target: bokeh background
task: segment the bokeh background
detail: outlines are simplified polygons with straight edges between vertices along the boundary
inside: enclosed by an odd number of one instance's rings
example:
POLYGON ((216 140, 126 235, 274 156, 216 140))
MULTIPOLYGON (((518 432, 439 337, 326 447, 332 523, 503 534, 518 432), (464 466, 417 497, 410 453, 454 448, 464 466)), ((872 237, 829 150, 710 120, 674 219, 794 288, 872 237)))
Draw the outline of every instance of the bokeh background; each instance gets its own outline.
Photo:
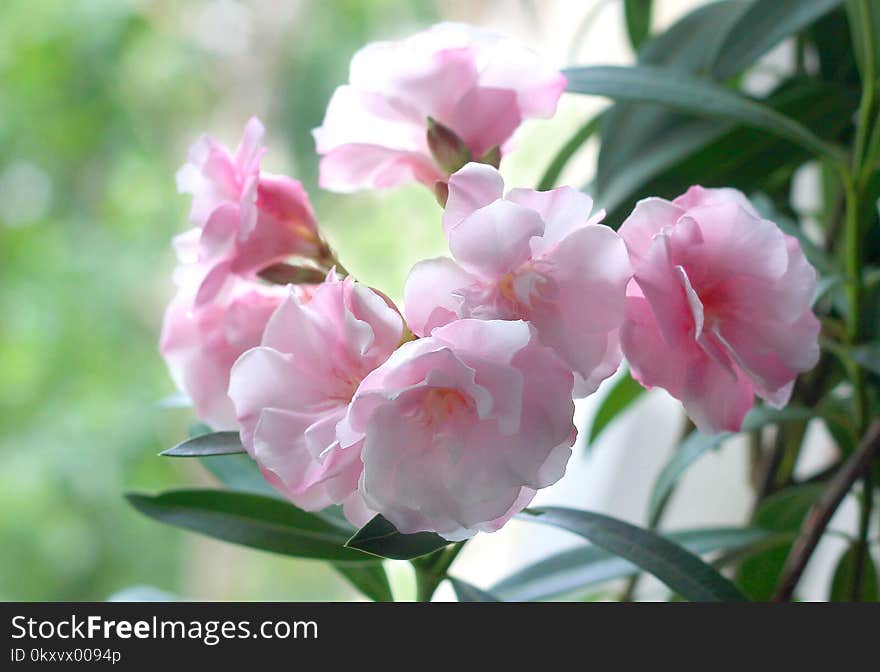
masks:
MULTIPOLYGON (((170 237, 186 228, 187 199, 176 193, 173 176, 192 140, 205 131, 234 146, 249 115, 258 114, 268 127, 266 169, 299 177, 310 192, 320 221, 349 269, 363 280, 398 297, 408 268, 418 259, 444 253, 437 206, 428 192, 418 186, 377 194, 343 196, 321 193, 316 186, 317 162, 309 129, 319 125, 332 90, 347 79, 349 57, 367 41, 398 37, 443 19, 461 20, 515 34, 556 65, 631 62, 619 0, 191 0, 3 0, 0 9, 0 600, 103 600, 133 586, 146 586, 181 599, 226 600, 349 599, 355 594, 327 567, 226 545, 160 525, 136 514, 121 498, 126 489, 156 490, 211 481, 197 466, 156 456, 184 436, 192 419, 187 410, 163 408, 159 401, 175 391, 156 348, 162 312, 172 294, 170 237)), ((633 419, 609 430, 587 459, 579 447, 566 478, 539 500, 602 510, 640 523, 652 479, 670 452, 682 418, 677 406, 658 391, 640 402, 633 419)), ((669 526, 743 523, 749 511, 744 449, 729 446, 688 473, 669 514, 669 526)), ((524 562, 575 541, 560 533, 514 523, 497 535, 480 537, 462 554, 460 575, 482 585, 524 562)), ((517 151, 501 166, 510 184, 533 186, 555 152, 591 110, 605 101, 566 96, 555 119, 526 125, 517 151)), ((701 2, 697 0, 657 0, 654 29, 663 28, 701 2)), ((577 187, 590 178, 596 147, 589 146, 563 176, 577 187)), ((402 596, 407 591, 405 568, 393 568, 402 596)), ((590 417, 593 400, 578 408, 582 423, 590 417)))

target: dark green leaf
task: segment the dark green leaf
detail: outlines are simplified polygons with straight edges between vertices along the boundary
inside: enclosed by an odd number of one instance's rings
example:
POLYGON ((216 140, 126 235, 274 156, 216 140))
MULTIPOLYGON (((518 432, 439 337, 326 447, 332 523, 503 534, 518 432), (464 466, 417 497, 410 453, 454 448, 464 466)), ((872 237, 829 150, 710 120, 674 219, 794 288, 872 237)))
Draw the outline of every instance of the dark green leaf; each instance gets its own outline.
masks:
POLYGON ((459 602, 500 602, 501 600, 493 595, 459 579, 452 577, 448 577, 457 597, 459 602))
POLYGON ((649 36, 651 29, 652 7, 652 0, 624 0, 624 9, 627 32, 630 43, 634 50, 638 50, 644 41, 649 36))
POLYGON ((354 565, 334 565, 335 570, 346 578, 350 583, 367 597, 376 602, 393 602, 393 596, 385 569, 380 562, 369 565, 360 566, 354 565))
POLYGON ((620 379, 616 382, 602 400, 595 414, 588 436, 588 444, 593 444, 602 431, 617 417, 626 410, 646 391, 644 387, 631 377, 628 372, 624 372, 620 379))
POLYGON ((345 563, 368 564, 375 561, 356 550, 345 548, 346 532, 314 515, 303 511, 280 499, 247 493, 218 490, 175 490, 153 495, 131 493, 125 496, 138 511, 157 520, 226 541, 286 555, 345 563))
POLYGON ((791 535, 791 542, 770 548, 743 561, 740 566, 736 581, 738 585, 752 601, 768 601, 775 591, 779 576, 790 552, 794 538, 810 508, 819 498, 824 490, 822 484, 810 484, 787 488, 771 496, 759 507, 754 516, 753 524, 764 529, 791 535))
POLYGON ((386 519, 382 515, 377 515, 346 542, 346 546, 384 558, 410 560, 433 552, 452 543, 436 534, 428 532, 422 532, 411 534, 402 534, 386 519))
POLYGON ((665 69, 648 66, 627 67, 615 66, 592 66, 567 69, 568 83, 567 90, 574 93, 603 96, 622 101, 658 104, 696 116, 733 122, 766 131, 803 147, 815 155, 829 158, 840 163, 845 159, 840 149, 826 143, 801 124, 776 112, 772 109, 712 82, 665 69))
POLYGON ((188 439, 159 454, 163 456, 176 457, 200 457, 216 455, 226 455, 246 452, 240 441, 239 431, 222 431, 204 434, 188 439))
POLYGON ((713 75, 716 79, 723 80, 733 76, 752 64, 782 40, 804 29, 840 4, 843 0, 756 0, 738 19, 718 43, 719 44, 712 68, 713 75))
POLYGON ((213 455, 201 458, 201 462, 216 479, 228 489, 243 492, 247 492, 279 498, 278 494, 264 478, 256 462, 246 454, 213 455))
MULTIPOLYGON (((648 510, 648 520, 653 519, 658 509, 671 492, 675 484, 688 467, 709 451, 717 448, 726 439, 735 435, 731 433, 723 433, 715 435, 706 435, 694 430, 682 443, 661 471, 655 483, 649 499, 648 510)), ((810 420, 816 413, 810 409, 794 406, 779 410, 764 406, 759 406, 752 409, 743 421, 742 431, 747 432, 757 430, 766 425, 810 420)))
POLYGON ((659 535, 624 522, 598 513, 553 507, 548 507, 521 515, 522 519, 562 528, 586 538, 595 545, 629 561, 656 577, 688 601, 742 601, 746 599, 731 582, 698 557, 677 544, 659 535))
POLYGON ((859 71, 864 77, 868 46, 873 46, 874 75, 876 78, 880 59, 880 40, 876 39, 880 31, 880 7, 875 0, 846 0, 846 11, 850 27, 851 41, 859 71), (873 45, 869 45, 865 37, 870 34, 874 36, 873 45))
MULTIPOLYGON (((691 184, 711 186, 734 186, 750 194, 758 190, 769 192, 773 189, 769 177, 788 177, 810 157, 809 153, 787 141, 750 128, 677 115, 672 115, 669 125, 643 142, 638 155, 622 166, 606 171, 596 194, 598 203, 609 211, 605 222, 614 228, 628 215, 635 201, 648 196, 675 198, 691 184)), ((824 139, 837 139, 846 128, 858 103, 858 97, 853 90, 842 86, 799 78, 782 83, 763 103, 777 111, 797 120, 824 139)), ((823 266, 816 256, 810 257, 813 247, 805 250, 812 263, 825 271, 830 265, 826 259, 823 266)), ((604 134, 602 150, 617 140, 604 134)), ((787 195, 784 180, 778 189, 787 195)))
POLYGON ((538 183, 537 189, 541 191, 553 189, 560 175, 572 157, 600 128, 603 116, 599 114, 589 120, 566 142, 553 159, 538 183))
MULTIPOLYGON (((639 63, 662 66, 686 73, 704 72, 718 39, 749 5, 749 0, 727 0, 702 6, 688 14, 664 32, 654 36, 643 45, 638 56, 639 63)), ((608 110, 602 132, 602 142, 597 163, 596 185, 599 192, 604 192, 611 176, 623 173, 638 165, 647 147, 654 145, 658 138, 663 138, 683 117, 664 108, 652 106, 617 103, 608 110)))
POLYGON ((880 343, 871 343, 852 348, 851 353, 852 359, 858 364, 867 370, 880 375, 880 343))
MULTIPOLYGON (((631 576, 640 570, 633 564, 596 546, 579 547, 564 551, 528 566, 503 580, 491 588, 491 592, 506 600, 515 601, 540 600, 577 592, 606 581, 631 576)), ((766 543, 773 533, 755 528, 708 528, 674 532, 662 535, 673 542, 679 544, 694 554, 703 554, 721 550, 746 552, 751 546, 766 543)))
POLYGON ((878 591, 878 580, 877 569, 869 552, 863 555, 861 587, 857 595, 854 595, 854 585, 856 578, 857 555, 860 551, 858 544, 852 544, 844 553, 839 560, 833 576, 830 595, 830 602, 875 602, 879 600, 878 591))

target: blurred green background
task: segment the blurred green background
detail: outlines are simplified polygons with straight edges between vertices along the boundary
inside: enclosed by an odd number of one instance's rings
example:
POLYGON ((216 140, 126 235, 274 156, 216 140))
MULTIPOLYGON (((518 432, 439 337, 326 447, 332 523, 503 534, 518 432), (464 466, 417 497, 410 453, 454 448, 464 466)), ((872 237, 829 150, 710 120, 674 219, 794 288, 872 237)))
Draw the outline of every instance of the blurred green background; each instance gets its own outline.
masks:
POLYGON ((159 409, 157 401, 174 391, 156 347, 162 310, 172 291, 170 238, 185 228, 187 199, 175 193, 173 176, 194 137, 206 130, 233 146, 248 115, 258 113, 270 128, 265 168, 301 177, 330 236, 345 253, 346 263, 372 282, 394 287, 412 261, 440 245, 435 227, 414 225, 412 213, 435 214, 430 196, 417 189, 387 195, 380 213, 373 196, 327 200, 315 187, 317 163, 309 130, 319 124, 332 89, 347 78, 349 56, 367 40, 434 22, 433 3, 402 0, 266 3, 248 8, 233 2, 3 1, 0 10, 0 412, 0 600, 100 600, 129 585, 145 584, 192 599, 333 599, 351 595, 329 568, 242 550, 181 533, 136 515, 120 498, 126 489, 154 490, 207 478, 197 468, 157 458, 156 453, 185 436, 189 413, 159 409))

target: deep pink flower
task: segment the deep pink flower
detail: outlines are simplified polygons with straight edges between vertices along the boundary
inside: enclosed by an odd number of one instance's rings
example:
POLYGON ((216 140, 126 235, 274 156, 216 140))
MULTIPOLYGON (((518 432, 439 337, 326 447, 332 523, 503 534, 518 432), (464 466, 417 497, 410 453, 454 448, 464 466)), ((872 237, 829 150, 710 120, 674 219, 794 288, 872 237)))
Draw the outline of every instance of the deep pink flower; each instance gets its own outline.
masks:
POLYGON ((820 324, 810 309, 816 276, 795 238, 784 234, 773 222, 761 218, 743 194, 733 189, 705 189, 696 185, 672 202, 653 197, 639 202, 620 230, 633 263, 634 277, 628 291, 626 322, 621 330, 621 343, 634 375, 645 387, 660 386, 682 401, 687 412, 702 432, 738 431, 756 393, 775 408, 787 404, 797 374, 813 367, 819 358, 818 336, 820 324))
POLYGON ((552 117, 567 81, 559 71, 541 66, 535 54, 511 38, 460 24, 443 23, 399 41, 373 43, 360 50, 352 59, 349 84, 338 88, 329 103, 323 125, 314 131, 318 153, 323 155, 320 167, 321 187, 343 193, 360 189, 392 187, 414 179, 430 186, 447 177, 447 172, 435 162, 426 139, 429 117, 451 130, 466 146, 475 161, 495 148, 505 151, 513 133, 527 117, 552 117))
POLYGON ((400 315, 379 295, 349 278, 340 281, 332 271, 324 284, 316 286, 306 302, 293 295, 285 299, 266 327, 261 345, 243 354, 233 367, 229 387, 241 431, 242 442, 272 484, 300 508, 314 510, 342 502, 351 521, 360 526, 371 517, 356 492, 362 468, 359 445, 340 450, 335 430, 362 378, 385 361, 401 341, 403 325, 400 315))
POLYGON ((309 257, 320 255, 325 249, 318 235, 314 215, 307 195, 300 182, 288 177, 271 175, 260 171, 260 160, 264 151, 259 145, 264 129, 258 119, 252 118, 246 125, 242 142, 234 154, 208 136, 203 136, 191 148, 188 162, 177 173, 178 190, 193 194, 190 219, 195 228, 179 236, 175 242, 181 262, 198 264, 202 282, 195 301, 200 304, 212 299, 232 274, 251 279, 260 269, 294 255, 309 257))
POLYGON ((631 272, 625 245, 613 230, 600 224, 604 211, 591 215, 592 199, 568 186, 544 192, 516 188, 503 196, 504 182, 495 168, 472 162, 449 178, 449 194, 443 223, 454 259, 440 258, 419 262, 412 270, 405 286, 405 311, 410 328, 418 335, 428 335, 436 327, 459 318, 526 320, 534 325, 543 344, 552 348, 576 374, 575 392, 579 397, 593 392, 603 379, 614 373, 621 359, 617 331, 624 317, 626 288, 631 272))
POLYGON ((538 344, 527 324, 521 321, 487 321, 467 319, 436 329, 431 336, 404 344, 383 364, 363 380, 337 433, 341 444, 348 451, 362 445, 363 473, 359 487, 367 506, 388 518, 401 532, 434 531, 451 540, 465 539, 479 531, 495 531, 529 502, 537 489, 551 485, 563 475, 576 434, 573 424, 572 374, 550 350, 538 344))
POLYGON ((288 292, 280 287, 272 287, 234 278, 212 302, 201 305, 195 304, 195 285, 186 285, 180 288, 165 313, 160 342, 160 350, 178 387, 191 398, 198 418, 216 430, 237 429, 233 405, 227 394, 230 370, 237 358, 245 351, 259 344, 267 321, 288 292))

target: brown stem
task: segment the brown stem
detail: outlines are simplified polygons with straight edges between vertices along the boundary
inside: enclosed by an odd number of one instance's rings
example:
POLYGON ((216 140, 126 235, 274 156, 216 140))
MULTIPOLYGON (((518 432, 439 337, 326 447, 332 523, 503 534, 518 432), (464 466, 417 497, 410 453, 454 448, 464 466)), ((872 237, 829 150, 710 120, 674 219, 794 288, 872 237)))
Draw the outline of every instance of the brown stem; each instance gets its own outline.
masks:
POLYGON ((855 451, 831 481, 823 495, 808 515, 800 533, 790 552, 782 572, 773 601, 778 602, 789 601, 814 551, 839 505, 851 488, 854 483, 866 470, 880 443, 880 420, 876 420, 870 427, 855 451))

